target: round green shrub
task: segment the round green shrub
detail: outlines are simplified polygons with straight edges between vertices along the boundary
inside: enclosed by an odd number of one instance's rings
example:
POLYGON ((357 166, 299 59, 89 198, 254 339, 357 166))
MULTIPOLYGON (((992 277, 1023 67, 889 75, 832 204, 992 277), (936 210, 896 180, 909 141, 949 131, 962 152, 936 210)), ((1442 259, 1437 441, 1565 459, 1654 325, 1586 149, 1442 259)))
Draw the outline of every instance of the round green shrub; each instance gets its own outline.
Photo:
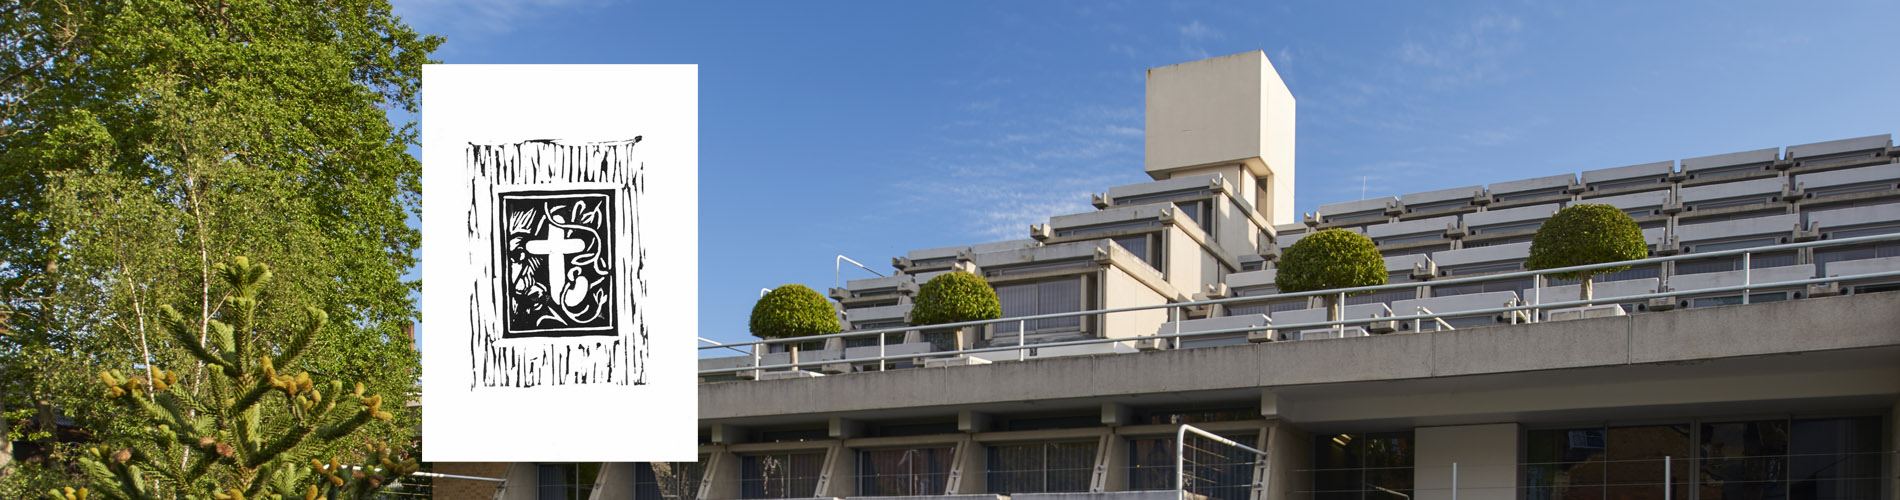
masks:
POLYGON ((762 338, 782 338, 799 337, 837 333, 841 331, 835 311, 828 299, 808 287, 797 284, 788 284, 776 288, 767 293, 756 302, 751 314, 749 326, 753 335, 762 338))
POLYGON ((920 287, 909 317, 910 325, 927 325, 993 319, 1001 317, 1000 304, 994 290, 983 277, 967 272, 958 271, 939 275, 931 279, 920 287))
MULTIPOLYGON (((1613 262, 1646 258, 1649 252, 1640 227, 1627 213, 1610 205, 1596 204, 1581 204, 1564 208, 1543 224, 1534 235, 1526 268, 1534 270, 1613 262)), ((1567 279, 1582 279, 1592 274, 1624 271, 1628 265, 1585 272, 1558 273, 1552 276, 1567 279)))
POLYGON ((1279 262, 1274 284, 1282 292, 1296 292, 1366 286, 1382 285, 1386 283, 1387 274, 1383 259, 1372 240, 1363 235, 1342 229, 1328 229, 1303 237, 1285 250, 1279 262))

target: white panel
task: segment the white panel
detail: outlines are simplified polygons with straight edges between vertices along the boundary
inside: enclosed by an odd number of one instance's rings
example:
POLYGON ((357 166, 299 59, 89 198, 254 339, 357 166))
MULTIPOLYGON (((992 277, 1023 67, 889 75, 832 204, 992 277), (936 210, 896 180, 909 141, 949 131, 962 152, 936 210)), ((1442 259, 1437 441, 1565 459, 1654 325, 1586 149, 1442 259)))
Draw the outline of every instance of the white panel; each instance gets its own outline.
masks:
POLYGON ((1383 211, 1389 202, 1398 201, 1393 196, 1328 204, 1317 206, 1316 211, 1322 216, 1357 213, 1371 211, 1383 211))
MULTIPOLYGON (((1670 276, 1669 288, 1679 291, 1692 290, 1743 285, 1745 273, 1741 270, 1732 271, 1670 276)), ((1815 267, 1811 264, 1755 269, 1748 278, 1752 284, 1771 284, 1776 282, 1800 280, 1814 277, 1815 267)))
POLYGON ((1789 146, 1787 150, 1789 159, 1797 159, 1843 153, 1879 149, 1890 147, 1892 143, 1890 134, 1879 135, 1830 141, 1793 146, 1789 146))
POLYGON ((1452 216, 1370 225, 1365 227, 1365 234, 1373 239, 1393 236, 1436 232, 1442 233, 1458 220, 1457 216, 1452 216))
POLYGON ((1776 177, 1733 182, 1720 183, 1691 187, 1685 187, 1680 190, 1681 200, 1685 203, 1694 203, 1699 201, 1714 200, 1755 195, 1776 195, 1780 193, 1785 183, 1784 179, 1776 177))
POLYGON ((1411 315, 1418 314, 1416 307, 1423 307, 1433 313, 1442 314, 1449 314, 1458 312, 1503 307, 1509 302, 1518 298, 1518 293, 1511 291, 1499 291, 1459 295, 1394 301, 1390 307, 1399 315, 1411 315))
POLYGON ((1277 269, 1267 269, 1263 270, 1227 274, 1226 283, 1230 289, 1239 289, 1253 287, 1273 285, 1277 274, 1277 269))
POLYGON ((1610 205, 1623 210, 1642 208, 1659 207, 1665 202, 1669 194, 1667 189, 1660 190, 1596 198, 1583 199, 1577 204, 1601 204, 1610 205))
POLYGON ((1883 272, 1900 271, 1900 257, 1880 257, 1868 259, 1837 261, 1826 264, 1828 277, 1839 276, 1848 276, 1883 272))
POLYGON ((1807 216, 1810 227, 1818 228, 1824 231, 1834 228, 1841 228, 1864 224, 1886 222, 1900 221, 1900 203, 1886 204, 1809 212, 1807 216))
POLYGON ((1581 175, 1581 179, 1585 184, 1609 181, 1668 175, 1674 172, 1675 161, 1664 161, 1645 164, 1585 171, 1581 175))
POLYGON ((1800 217, 1797 213, 1781 215, 1677 226, 1676 231, 1677 239, 1679 243, 1743 236, 1788 233, 1798 229, 1800 217))
MULTIPOLYGON (((1660 280, 1656 278, 1643 278, 1641 279, 1594 283, 1592 290, 1594 298, 1611 298, 1658 293, 1660 280)), ((1541 303, 1548 303, 1574 300, 1580 296, 1580 285, 1572 284, 1541 288, 1539 299, 1541 303)))
POLYGON ((1489 184, 1489 191, 1494 195, 1507 195, 1519 192, 1541 190, 1559 187, 1567 187, 1577 179, 1576 174, 1562 174, 1551 176, 1489 184))
POLYGON ((1442 268, 1470 264, 1505 261, 1528 258, 1531 242, 1524 242, 1475 248, 1442 251, 1431 254, 1431 259, 1442 268))
POLYGON ((1546 219, 1559 209, 1559 204, 1540 205, 1498 210, 1489 210, 1464 215, 1464 221, 1468 227, 1475 227, 1507 223, 1546 219))
POLYGON ((1777 160, 1778 148, 1763 149, 1707 156, 1681 160, 1682 172, 1689 173, 1709 169, 1756 163, 1771 162, 1777 160))
POLYGON ((1891 163, 1882 165, 1827 171, 1823 172, 1797 175, 1794 180, 1806 189, 1886 181, 1891 182, 1900 181, 1900 164, 1891 163))
POLYGON ((1464 187, 1401 195, 1399 199, 1407 205, 1412 205, 1471 198, 1483 191, 1483 186, 1469 186, 1464 187))

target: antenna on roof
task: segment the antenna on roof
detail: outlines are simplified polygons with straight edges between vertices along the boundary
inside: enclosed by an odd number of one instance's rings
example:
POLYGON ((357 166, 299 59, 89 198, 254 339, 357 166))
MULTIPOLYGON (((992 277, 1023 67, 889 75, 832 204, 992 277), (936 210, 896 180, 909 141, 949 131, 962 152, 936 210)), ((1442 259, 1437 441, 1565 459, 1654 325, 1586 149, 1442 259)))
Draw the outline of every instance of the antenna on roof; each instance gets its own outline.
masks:
POLYGON ((1366 188, 1367 180, 1368 176, 1362 176, 1362 193, 1361 200, 1366 199, 1366 188))

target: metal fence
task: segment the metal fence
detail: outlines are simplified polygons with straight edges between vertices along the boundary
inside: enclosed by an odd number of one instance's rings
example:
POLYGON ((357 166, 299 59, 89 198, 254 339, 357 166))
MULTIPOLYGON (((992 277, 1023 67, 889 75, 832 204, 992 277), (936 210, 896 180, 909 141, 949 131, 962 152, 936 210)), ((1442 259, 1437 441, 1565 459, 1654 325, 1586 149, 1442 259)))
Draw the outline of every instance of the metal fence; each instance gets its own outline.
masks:
POLYGON ((1809 248, 1900 241, 1900 234, 1886 234, 1657 257, 1618 262, 1374 286, 1227 298, 1153 305, 1112 308, 931 325, 933 331, 971 326, 1012 325, 1017 335, 1015 344, 918 353, 887 354, 884 334, 917 330, 914 326, 873 329, 787 339, 772 339, 700 346, 700 350, 748 348, 753 358, 750 366, 705 369, 698 371, 701 376, 735 375, 769 370, 852 363, 875 364, 882 371, 890 362, 997 352, 1015 351, 1019 360, 1026 359, 1032 349, 1150 340, 1173 342, 1178 348, 1180 339, 1254 332, 1266 329, 1258 326, 1208 330, 1184 333, 1178 331, 1131 338, 1100 338, 1029 344, 1023 333, 1028 322, 1056 318, 1073 318, 1166 308, 1171 320, 1181 320, 1183 308, 1236 304, 1251 304, 1293 298, 1331 296, 1343 303, 1348 295, 1425 287, 1437 287, 1508 280, 1533 280, 1530 297, 1514 305, 1437 313, 1419 311, 1410 315, 1402 311, 1392 316, 1270 325, 1270 329, 1290 331, 1344 327, 1382 322, 1439 322, 1450 318, 1480 315, 1506 315, 1537 323, 1542 311, 1602 304, 1639 302, 1657 298, 1675 298, 1740 293, 1739 304, 1750 304, 1753 290, 1895 278, 1900 278, 1900 270, 1771 282, 1755 282, 1751 262, 1755 254, 1774 254, 1809 248), (1578 300, 1545 301, 1541 294, 1548 276, 1572 272, 1715 258, 1739 255, 1743 283, 1739 285, 1578 300), (767 346, 822 342, 828 338, 876 336, 878 352, 876 356, 781 363, 762 366, 760 359, 767 346))
POLYGON ((1896 455, 1893 451, 1756 455, 1709 457, 1666 457, 1647 459, 1501 463, 1454 463, 1442 466, 1295 469, 1291 472, 1311 478, 1310 489, 1289 490, 1288 498, 1300 500, 1408 500, 1414 498, 1448 498, 1476 494, 1490 499, 1504 496, 1532 500, 1609 499, 1629 500, 1728 499, 1880 499, 1896 455))

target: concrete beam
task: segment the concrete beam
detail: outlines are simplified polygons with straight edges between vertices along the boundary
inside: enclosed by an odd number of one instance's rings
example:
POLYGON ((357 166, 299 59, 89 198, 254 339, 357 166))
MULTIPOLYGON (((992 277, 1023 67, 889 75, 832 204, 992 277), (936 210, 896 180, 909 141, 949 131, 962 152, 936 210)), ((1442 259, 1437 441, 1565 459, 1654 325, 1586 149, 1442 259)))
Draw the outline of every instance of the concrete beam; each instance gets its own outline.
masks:
POLYGON ((1101 421, 1103 425, 1111 427, 1117 427, 1137 424, 1133 409, 1125 404, 1115 403, 1105 403, 1101 405, 1101 421))
POLYGON ((991 424, 991 418, 989 414, 965 409, 958 411, 958 431, 968 433, 975 433, 988 432, 991 424))

